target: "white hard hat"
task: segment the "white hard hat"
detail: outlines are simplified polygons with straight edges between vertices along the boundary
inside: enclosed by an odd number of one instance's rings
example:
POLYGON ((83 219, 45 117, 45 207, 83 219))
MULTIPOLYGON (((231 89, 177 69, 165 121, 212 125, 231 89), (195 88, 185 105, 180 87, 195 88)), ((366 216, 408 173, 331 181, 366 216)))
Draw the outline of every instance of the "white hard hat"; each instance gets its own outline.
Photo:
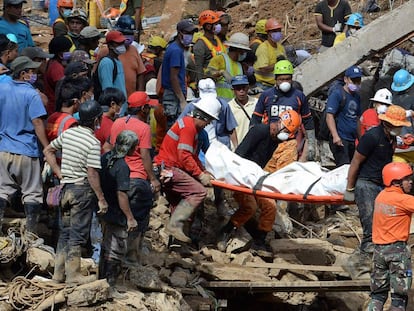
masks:
POLYGON ((207 79, 203 79, 199 80, 198 85, 199 92, 200 94, 200 98, 202 98, 206 96, 213 95, 215 98, 217 95, 216 90, 216 86, 214 81, 210 78, 205 78, 207 79))
POLYGON ((207 114, 213 118, 217 120, 219 120, 219 114, 221 110, 221 104, 217 98, 212 96, 208 96, 208 97, 201 98, 199 101, 194 103, 194 107, 198 109, 207 114))
POLYGON ((382 89, 380 89, 376 92, 374 97, 369 99, 372 101, 377 102, 378 102, 389 105, 393 104, 392 103, 392 94, 388 89, 384 88, 382 89))
POLYGON ((146 88, 145 92, 150 96, 157 95, 156 89, 157 79, 155 78, 151 78, 146 84, 146 88))
POLYGON ((245 50, 251 50, 249 46, 249 38, 246 34, 239 32, 237 32, 230 36, 229 40, 224 42, 224 44, 228 46, 237 48, 245 50))

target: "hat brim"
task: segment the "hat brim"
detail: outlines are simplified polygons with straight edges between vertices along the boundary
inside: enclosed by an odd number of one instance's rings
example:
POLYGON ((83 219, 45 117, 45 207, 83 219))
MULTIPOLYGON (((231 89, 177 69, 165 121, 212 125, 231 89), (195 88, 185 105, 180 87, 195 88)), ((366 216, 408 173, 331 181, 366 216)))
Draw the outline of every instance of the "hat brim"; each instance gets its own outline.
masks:
POLYGON ((197 106, 198 102, 194 103, 193 102, 194 107, 200 110, 206 114, 211 117, 211 120, 219 120, 219 118, 215 116, 214 116, 207 112, 203 109, 198 106, 198 104, 197 106))
MULTIPOLYGON (((151 107, 155 107, 159 106, 159 101, 155 99, 150 99, 147 104, 151 106, 151 107)), ((154 95, 156 95, 155 93, 154 95)))
POLYGON ((50 59, 54 57, 54 54, 50 54, 42 51, 42 52, 35 56, 38 58, 50 59))
POLYGON ((411 87, 414 83, 414 75, 410 74, 410 81, 403 86, 397 87, 394 82, 392 82, 391 87, 392 90, 397 92, 404 91, 411 87))
POLYGON ((402 121, 393 119, 391 119, 384 114, 379 114, 378 117, 380 120, 385 121, 393 125, 394 126, 398 127, 407 126, 411 126, 411 122, 407 120, 406 121, 402 121))
POLYGON ((380 99, 376 99, 375 97, 371 98, 368 100, 375 102, 381 103, 387 105, 392 105, 392 103, 387 102, 380 99))
POLYGON ((252 49, 248 47, 247 47, 244 45, 239 44, 226 41, 225 40, 224 45, 231 47, 238 48, 244 50, 249 51, 252 49))

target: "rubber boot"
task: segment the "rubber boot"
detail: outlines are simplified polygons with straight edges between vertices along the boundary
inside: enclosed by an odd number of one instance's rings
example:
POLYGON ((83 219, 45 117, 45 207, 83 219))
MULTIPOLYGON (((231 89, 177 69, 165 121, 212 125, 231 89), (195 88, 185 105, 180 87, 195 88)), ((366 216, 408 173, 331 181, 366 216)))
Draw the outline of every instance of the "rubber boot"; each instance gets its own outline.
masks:
POLYGON ((56 282, 61 283, 65 282, 65 266, 66 254, 65 249, 58 249, 56 253, 55 259, 54 272, 52 279, 56 282))
POLYGON ((69 250, 68 255, 66 259, 65 269, 66 275, 66 284, 73 285, 75 284, 78 285, 84 284, 92 282, 96 280, 96 276, 83 276, 81 273, 81 246, 72 246, 69 250))
POLYGON ((121 272, 121 262, 113 260, 105 260, 104 262, 103 273, 103 277, 107 279, 108 284, 110 285, 109 290, 109 298, 116 299, 123 299, 127 298, 127 296, 118 292, 116 288, 116 281, 121 272))
POLYGON ((178 240, 182 242, 189 243, 192 241, 187 235, 185 235, 183 231, 184 223, 193 213, 196 208, 184 200, 181 200, 172 214, 169 222, 166 227, 166 232, 171 235, 178 240))
POLYGON ((37 234, 37 227, 39 220, 42 206, 40 204, 36 203, 26 203, 25 202, 24 207, 26 218, 26 230, 35 234, 37 234))
POLYGON ((218 250, 219 250, 223 252, 226 250, 228 242, 234 233, 237 229, 231 221, 229 221, 221 230, 218 240, 217 245, 218 250))
POLYGON ((258 229, 255 233, 253 241, 252 250, 259 251, 268 251, 265 240, 267 235, 267 232, 259 230, 258 229))
POLYGON ((127 252, 125 256, 125 263, 128 265, 136 265, 140 264, 140 254, 143 236, 143 232, 140 232, 136 238, 132 238, 128 235, 127 242, 127 252))
POLYGON ((3 199, 0 198, 0 236, 4 235, 3 234, 2 229, 2 227, 4 216, 4 212, 8 204, 7 200, 3 199))

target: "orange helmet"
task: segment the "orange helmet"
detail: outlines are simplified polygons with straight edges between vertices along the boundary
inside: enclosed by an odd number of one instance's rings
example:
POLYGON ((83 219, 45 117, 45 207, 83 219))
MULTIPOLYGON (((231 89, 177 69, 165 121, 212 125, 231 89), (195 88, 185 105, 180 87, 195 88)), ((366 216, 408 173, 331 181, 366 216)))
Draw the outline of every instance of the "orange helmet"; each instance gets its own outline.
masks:
POLYGON ((297 131, 301 124, 301 117, 296 111, 292 110, 286 110, 279 114, 279 116, 281 121, 283 125, 289 132, 293 134, 297 131))
POLYGON ((206 11, 202 11, 199 16, 199 25, 202 26, 205 24, 214 24, 220 21, 220 19, 216 13, 217 12, 215 12, 211 10, 204 10, 206 11))
POLYGON ((58 5, 58 9, 60 7, 73 8, 74 4, 73 5, 73 0, 58 0, 57 7, 58 5))
POLYGON ((277 30, 282 29, 282 25, 275 19, 273 18, 271 18, 267 20, 265 26, 265 31, 267 32, 273 30, 277 30))
POLYGON ((400 180, 413 174, 413 171, 410 165, 406 163, 400 162, 391 162, 384 166, 384 167, 382 171, 383 182, 385 186, 390 186, 392 182, 396 180, 400 180))

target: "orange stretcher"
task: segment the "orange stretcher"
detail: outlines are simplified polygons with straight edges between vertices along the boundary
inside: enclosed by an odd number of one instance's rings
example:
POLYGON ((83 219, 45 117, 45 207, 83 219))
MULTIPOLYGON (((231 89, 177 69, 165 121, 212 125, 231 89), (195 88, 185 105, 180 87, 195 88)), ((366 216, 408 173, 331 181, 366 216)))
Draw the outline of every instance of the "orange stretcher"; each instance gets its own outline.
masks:
POLYGON ((343 200, 343 195, 333 195, 319 196, 307 194, 284 194, 277 192, 271 192, 259 190, 255 190, 250 188, 228 184, 222 181, 218 180, 212 180, 211 182, 213 186, 214 186, 229 190, 257 196, 262 197, 269 198, 277 200, 290 201, 302 203, 315 204, 332 204, 337 205, 348 204, 352 204, 355 202, 348 202, 343 200))

